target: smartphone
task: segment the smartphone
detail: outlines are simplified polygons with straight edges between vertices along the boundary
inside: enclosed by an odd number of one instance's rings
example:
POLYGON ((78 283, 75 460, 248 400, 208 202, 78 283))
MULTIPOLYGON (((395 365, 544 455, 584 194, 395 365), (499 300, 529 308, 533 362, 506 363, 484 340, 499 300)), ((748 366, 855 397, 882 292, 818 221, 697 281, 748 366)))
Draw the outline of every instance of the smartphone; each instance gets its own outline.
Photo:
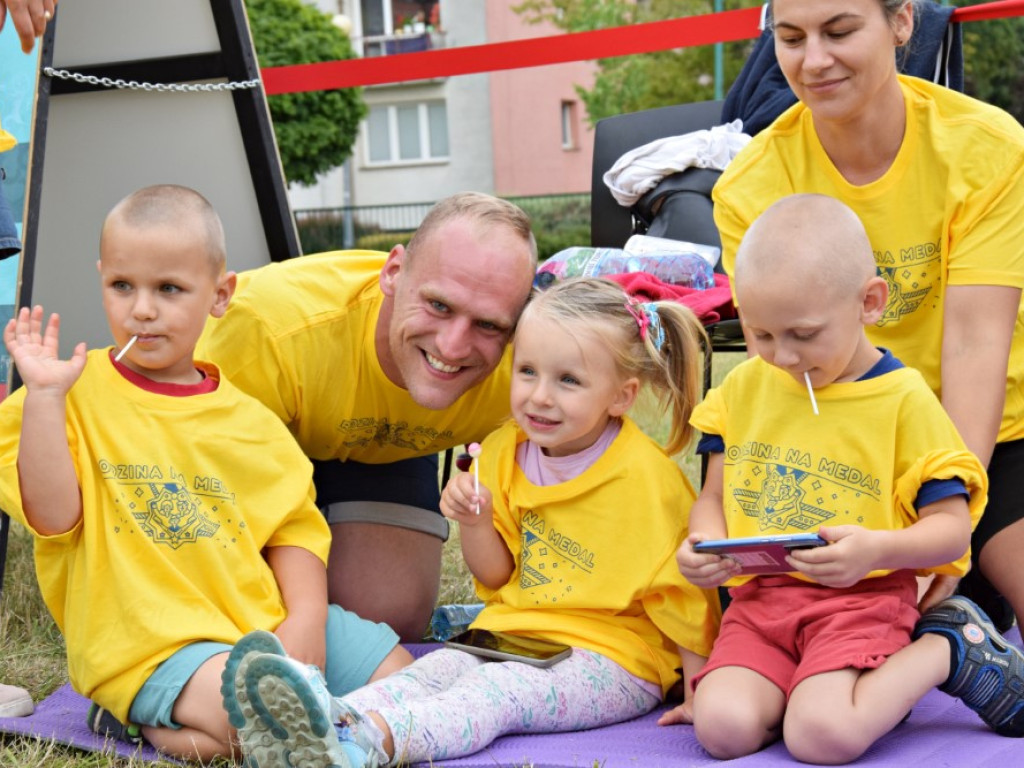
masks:
POLYGON ((738 562, 742 567, 741 574, 767 574, 792 572, 793 568, 784 559, 791 550, 825 546, 828 542, 815 533, 800 533, 772 536, 711 540, 696 543, 693 547, 695 552, 723 555, 738 562))
POLYGON ((488 658, 506 661, 517 661, 539 667, 549 667, 570 655, 573 651, 570 646, 545 640, 534 639, 501 632, 478 629, 470 629, 444 642, 445 646, 488 658))

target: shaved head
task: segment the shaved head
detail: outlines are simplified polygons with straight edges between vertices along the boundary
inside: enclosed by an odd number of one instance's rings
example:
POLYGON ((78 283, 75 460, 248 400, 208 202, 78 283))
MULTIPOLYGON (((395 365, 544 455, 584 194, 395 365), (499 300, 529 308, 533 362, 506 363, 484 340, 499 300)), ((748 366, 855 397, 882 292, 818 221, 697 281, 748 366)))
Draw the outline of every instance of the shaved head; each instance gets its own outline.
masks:
POLYGON ((798 194, 782 198, 762 213, 747 230, 737 252, 734 276, 737 294, 777 278, 791 277, 806 285, 808 290, 821 290, 836 296, 849 296, 858 293, 865 283, 877 274, 873 252, 862 222, 849 207, 834 198, 817 194, 798 194))
POLYGON ((138 228, 161 227, 199 235, 204 243, 215 275, 224 270, 226 261, 226 247, 224 231, 220 218, 208 200, 193 189, 177 185, 165 184, 146 187, 133 192, 115 205, 104 222, 101 234, 101 249, 109 228, 116 225, 138 228))

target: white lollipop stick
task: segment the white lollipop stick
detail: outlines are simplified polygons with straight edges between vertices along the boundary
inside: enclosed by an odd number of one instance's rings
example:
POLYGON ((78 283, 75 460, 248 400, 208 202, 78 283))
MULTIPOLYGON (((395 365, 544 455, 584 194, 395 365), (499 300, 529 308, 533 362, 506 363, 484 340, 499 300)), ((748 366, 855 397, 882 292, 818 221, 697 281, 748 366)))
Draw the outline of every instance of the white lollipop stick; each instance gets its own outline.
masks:
POLYGON ((819 416, 819 411, 810 378, 808 372, 804 371, 804 376, 808 391, 814 414, 819 416))
POLYGON ((115 362, 119 362, 122 358, 137 340, 137 335, 133 335, 127 343, 118 353, 114 358, 115 362))
MULTIPOLYGON (((474 478, 474 491, 476 496, 479 497, 479 464, 478 460, 481 454, 481 448, 480 444, 475 442, 469 445, 468 450, 469 455, 473 458, 474 478)), ((475 511, 478 516, 480 513, 480 507, 478 501, 475 511)))

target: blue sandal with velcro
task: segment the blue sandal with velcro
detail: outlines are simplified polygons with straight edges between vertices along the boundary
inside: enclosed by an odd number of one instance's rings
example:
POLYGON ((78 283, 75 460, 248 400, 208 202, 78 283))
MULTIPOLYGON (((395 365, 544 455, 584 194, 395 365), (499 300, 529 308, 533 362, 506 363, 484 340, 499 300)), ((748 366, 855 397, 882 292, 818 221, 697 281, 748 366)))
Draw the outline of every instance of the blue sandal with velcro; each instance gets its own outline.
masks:
POLYGON ((955 596, 944 600, 921 616, 912 635, 915 640, 927 633, 939 634, 949 640, 951 655, 950 675, 940 690, 960 699, 999 735, 1024 738, 1024 654, 1000 635, 987 615, 970 600, 962 596, 955 596))

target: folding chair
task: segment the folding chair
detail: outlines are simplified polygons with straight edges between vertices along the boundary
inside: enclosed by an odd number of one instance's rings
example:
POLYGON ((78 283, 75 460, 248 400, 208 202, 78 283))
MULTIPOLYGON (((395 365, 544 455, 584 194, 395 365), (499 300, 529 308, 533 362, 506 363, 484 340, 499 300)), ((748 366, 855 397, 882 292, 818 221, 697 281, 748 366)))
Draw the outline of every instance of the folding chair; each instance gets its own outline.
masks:
MULTIPOLYGON (((603 175, 624 153, 657 139, 710 128, 721 123, 722 101, 706 101, 671 106, 614 116, 600 120, 596 125, 592 172, 591 205, 591 245, 595 247, 622 247, 632 234, 645 231, 650 221, 644 221, 616 201, 603 181, 603 175)), ((712 217, 711 199, 699 189, 710 189, 719 172, 711 169, 690 168, 673 176, 679 179, 673 204, 680 206, 675 215, 685 217, 687 241, 721 247, 720 239, 712 217)), ((713 352, 743 352, 745 346, 738 321, 727 320, 706 326, 711 344, 705 348, 704 389, 711 388, 713 352)), ((663 190, 661 185, 640 199, 634 209, 651 209, 651 198, 663 190)))
MULTIPOLYGON (((622 155, 631 150, 657 139, 709 128, 720 123, 723 101, 705 101, 646 110, 602 119, 596 124, 592 169, 591 204, 591 244, 595 247, 621 247, 635 230, 637 225, 630 210, 617 202, 603 181, 603 176, 622 155)), ((718 236, 712 220, 709 227, 698 226, 697 233, 705 235, 705 239, 691 241, 718 246, 718 236)), ((703 171, 707 169, 690 169, 681 175, 703 171)))

